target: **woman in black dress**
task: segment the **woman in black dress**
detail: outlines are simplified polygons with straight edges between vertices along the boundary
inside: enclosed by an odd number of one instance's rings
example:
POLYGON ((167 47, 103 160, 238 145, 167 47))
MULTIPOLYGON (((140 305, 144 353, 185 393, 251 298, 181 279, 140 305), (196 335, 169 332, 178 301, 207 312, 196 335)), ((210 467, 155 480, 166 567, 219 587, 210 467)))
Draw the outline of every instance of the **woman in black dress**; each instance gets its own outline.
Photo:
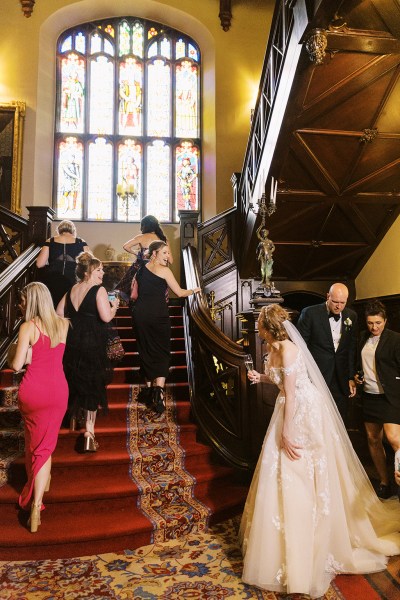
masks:
POLYGON ((367 434, 369 450, 380 479, 377 495, 383 499, 389 498, 392 494, 386 462, 385 450, 382 442, 383 432, 397 457, 397 462, 400 462, 400 333, 385 328, 387 320, 385 306, 378 300, 373 300, 367 304, 365 314, 368 331, 362 332, 360 341, 359 370, 355 378, 356 382, 363 385, 362 397, 363 409, 363 418, 367 434))
POLYGON ((170 322, 167 291, 169 287, 178 297, 186 297, 199 292, 201 288, 187 290, 180 287, 168 266, 170 255, 168 245, 162 241, 153 241, 149 247, 149 261, 137 272, 138 290, 138 297, 132 309, 133 325, 137 341, 141 371, 146 381, 145 393, 140 397, 148 406, 152 405, 157 413, 161 414, 165 410, 164 399, 164 385, 169 372, 170 360, 170 322))
POLYGON ((38 279, 47 286, 51 294, 55 308, 63 296, 76 282, 75 274, 76 262, 76 257, 83 251, 88 252, 89 248, 84 240, 76 237, 76 227, 71 221, 65 220, 60 222, 56 229, 56 235, 45 242, 36 260, 36 265, 39 270, 38 275, 38 279), (47 269, 44 268, 48 265, 47 269))
POLYGON ((76 275, 78 282, 62 299, 57 308, 57 314, 70 318, 71 326, 68 335, 63 364, 69 387, 69 408, 71 419, 71 429, 74 429, 77 417, 83 411, 85 420, 84 451, 93 452, 97 450, 98 446, 94 433, 94 428, 98 406, 107 409, 106 387, 111 366, 107 357, 107 343, 109 335, 109 323, 115 316, 119 303, 119 298, 114 299, 110 305, 106 289, 101 285, 104 274, 102 262, 87 251, 79 255, 77 259, 76 275))
MULTIPOLYGON (((147 261, 146 257, 150 243, 153 241, 161 240, 168 244, 167 239, 156 217, 147 214, 141 221, 140 225, 141 233, 122 245, 125 251, 135 256, 135 260, 122 278, 115 287, 120 294, 123 300, 128 301, 130 297, 132 279, 140 267, 147 261)), ((169 260, 169 264, 174 263, 170 252, 169 260)))

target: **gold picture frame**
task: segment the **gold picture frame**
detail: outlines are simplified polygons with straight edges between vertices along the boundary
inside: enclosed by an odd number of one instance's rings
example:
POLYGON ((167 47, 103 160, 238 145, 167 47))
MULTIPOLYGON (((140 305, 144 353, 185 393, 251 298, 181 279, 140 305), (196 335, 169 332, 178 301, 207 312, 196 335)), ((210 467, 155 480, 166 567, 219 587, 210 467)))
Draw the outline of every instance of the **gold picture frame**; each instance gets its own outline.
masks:
POLYGON ((23 129, 26 107, 26 102, 14 101, 9 103, 0 103, 0 205, 18 214, 21 214, 21 185, 22 163, 23 137, 23 129))

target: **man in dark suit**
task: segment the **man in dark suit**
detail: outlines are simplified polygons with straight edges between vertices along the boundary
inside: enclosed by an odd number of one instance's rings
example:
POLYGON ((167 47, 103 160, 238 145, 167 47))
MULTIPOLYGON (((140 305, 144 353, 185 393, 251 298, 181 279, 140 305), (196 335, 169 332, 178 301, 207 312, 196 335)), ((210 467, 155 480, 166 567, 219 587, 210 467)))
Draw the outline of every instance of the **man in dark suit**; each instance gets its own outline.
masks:
POLYGON ((297 326, 321 372, 333 396, 343 420, 347 418, 348 406, 348 398, 354 396, 356 392, 356 385, 354 381, 356 350, 357 315, 353 310, 346 308, 348 296, 348 288, 340 283, 333 283, 327 295, 327 301, 322 304, 307 307, 302 310, 298 320, 297 326))

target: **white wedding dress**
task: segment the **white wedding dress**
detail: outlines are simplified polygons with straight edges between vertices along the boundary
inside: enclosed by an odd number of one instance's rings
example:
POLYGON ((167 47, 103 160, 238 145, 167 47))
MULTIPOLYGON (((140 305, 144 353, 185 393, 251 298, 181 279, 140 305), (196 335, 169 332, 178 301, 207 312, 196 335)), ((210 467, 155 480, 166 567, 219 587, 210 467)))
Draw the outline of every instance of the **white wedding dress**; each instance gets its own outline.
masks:
POLYGON ((239 533, 244 557, 243 581, 262 589, 276 592, 309 594, 313 598, 323 597, 337 573, 369 573, 385 569, 388 555, 400 554, 400 506, 397 500, 383 503, 378 499, 363 468, 354 451, 325 382, 302 339, 292 324, 285 321, 286 330, 299 349, 295 362, 289 368, 273 368, 266 364, 266 375, 280 390, 246 502, 239 533), (281 449, 281 438, 285 402, 283 383, 285 377, 295 378, 295 413, 296 443, 302 446, 300 460, 291 461, 281 449))

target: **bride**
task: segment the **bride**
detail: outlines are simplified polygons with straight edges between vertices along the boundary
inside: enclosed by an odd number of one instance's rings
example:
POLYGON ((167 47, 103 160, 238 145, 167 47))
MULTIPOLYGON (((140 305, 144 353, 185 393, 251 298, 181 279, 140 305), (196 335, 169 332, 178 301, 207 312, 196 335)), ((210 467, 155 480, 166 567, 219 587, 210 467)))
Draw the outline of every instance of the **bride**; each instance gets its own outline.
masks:
POLYGON ((363 468, 354 451, 329 390, 303 339, 289 320, 289 314, 279 305, 271 305, 262 308, 258 321, 260 337, 269 344, 269 353, 264 375, 252 370, 248 375, 252 382, 272 382, 278 386, 279 392, 246 502, 239 533, 244 559, 243 582, 274 592, 309 594, 313 599, 325 595, 333 578, 338 574, 370 573, 386 569, 387 556, 400 554, 400 510, 398 501, 390 500, 382 504, 376 495, 363 468))

